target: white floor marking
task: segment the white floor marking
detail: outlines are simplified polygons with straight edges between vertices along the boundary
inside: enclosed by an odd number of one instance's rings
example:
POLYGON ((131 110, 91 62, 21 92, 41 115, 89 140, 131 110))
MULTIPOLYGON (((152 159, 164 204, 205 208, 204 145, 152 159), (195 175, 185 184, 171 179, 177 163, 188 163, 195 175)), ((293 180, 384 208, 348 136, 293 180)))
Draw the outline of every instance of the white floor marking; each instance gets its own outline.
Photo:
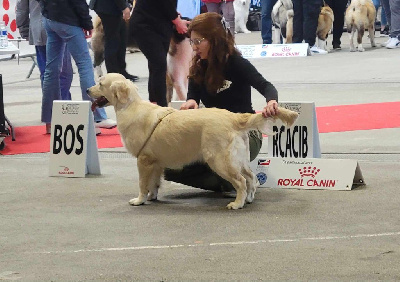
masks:
POLYGON ((183 248, 194 247, 203 247, 224 246, 245 245, 252 244, 275 243, 295 242, 306 241, 317 241, 347 239, 362 238, 381 237, 392 236, 396 236, 400 235, 400 232, 386 232, 388 233, 366 234, 349 235, 337 236, 313 237, 298 238, 292 239, 273 239, 267 240, 245 241, 230 242, 208 243, 170 245, 148 246, 126 247, 111 248, 89 249, 71 250, 53 251, 35 252, 41 254, 54 254, 69 253, 92 252, 122 251, 142 250, 161 249, 183 248))

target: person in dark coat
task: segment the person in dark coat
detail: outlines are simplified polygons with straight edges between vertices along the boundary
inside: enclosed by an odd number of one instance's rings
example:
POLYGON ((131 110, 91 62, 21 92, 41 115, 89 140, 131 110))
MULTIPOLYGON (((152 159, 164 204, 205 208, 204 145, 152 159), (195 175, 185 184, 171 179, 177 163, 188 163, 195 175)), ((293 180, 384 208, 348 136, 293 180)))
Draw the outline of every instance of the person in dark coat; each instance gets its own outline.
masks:
POLYGON ((119 73, 132 81, 136 81, 139 77, 129 74, 126 70, 126 31, 127 33, 125 21, 129 21, 131 12, 128 0, 91 0, 89 5, 90 9, 94 10, 101 20, 103 25, 105 42, 104 49, 104 56, 106 68, 108 73, 119 73))
POLYGON ((156 103, 161 106, 167 106, 166 90, 167 55, 174 26, 179 34, 183 34, 187 32, 188 21, 182 19, 176 10, 177 6, 177 0, 137 0, 132 13, 132 34, 137 43, 139 48, 146 57, 148 61, 149 77, 148 85, 149 99, 151 102, 156 103))

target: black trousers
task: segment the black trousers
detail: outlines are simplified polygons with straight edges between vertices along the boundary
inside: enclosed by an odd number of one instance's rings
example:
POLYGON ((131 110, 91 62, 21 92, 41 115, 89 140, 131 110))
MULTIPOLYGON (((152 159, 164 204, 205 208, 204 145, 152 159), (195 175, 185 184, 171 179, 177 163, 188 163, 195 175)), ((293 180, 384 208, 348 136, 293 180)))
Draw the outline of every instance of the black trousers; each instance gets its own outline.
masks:
POLYGON ((167 106, 166 91, 167 54, 168 52, 170 41, 170 37, 166 36, 154 31, 154 30, 145 26, 135 28, 133 34, 139 48, 148 60, 149 77, 148 84, 149 100, 156 103, 160 106, 167 106))
POLYGON ((344 22, 345 12, 348 0, 325 0, 326 4, 330 6, 333 11, 334 15, 333 30, 333 39, 332 44, 336 46, 340 46, 341 42, 340 39, 342 35, 344 24, 344 22))
POLYGON ((104 56, 107 73, 119 73, 125 75, 126 73, 126 63, 125 59, 126 55, 126 24, 122 17, 122 12, 119 16, 101 13, 98 13, 98 15, 101 19, 104 31, 104 38, 105 42, 104 49, 104 56))
POLYGON ((304 40, 311 47, 315 45, 317 25, 318 25, 318 18, 323 2, 322 0, 293 0, 294 17, 293 20, 293 43, 300 43, 304 40))

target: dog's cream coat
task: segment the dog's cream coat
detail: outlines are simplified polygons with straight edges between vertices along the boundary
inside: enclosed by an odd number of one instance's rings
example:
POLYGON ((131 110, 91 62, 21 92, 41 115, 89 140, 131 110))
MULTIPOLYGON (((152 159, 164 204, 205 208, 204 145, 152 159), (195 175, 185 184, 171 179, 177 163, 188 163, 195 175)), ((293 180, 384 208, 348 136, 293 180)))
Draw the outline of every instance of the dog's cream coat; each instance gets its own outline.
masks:
MULTIPOLYGON (((281 32, 281 34, 284 39, 284 43, 292 43, 293 31, 293 20, 294 14, 292 0, 278 0, 274 5, 271 13, 271 17, 274 24, 278 26, 281 32)), ((280 43, 280 37, 275 27, 274 39, 274 43, 280 43)))
POLYGON ((164 168, 181 168, 185 165, 197 161, 204 161, 219 175, 231 183, 237 191, 236 199, 226 206, 230 209, 238 209, 244 206, 245 202, 249 203, 253 201, 256 189, 255 178, 249 166, 249 146, 248 131, 257 129, 264 133, 271 134, 272 125, 275 118, 279 118, 290 126, 299 115, 292 111, 280 108, 277 116, 273 118, 264 118, 261 113, 257 114, 235 114, 223 109, 207 108, 192 110, 177 110, 166 107, 161 107, 141 99, 134 84, 118 74, 108 74, 100 79, 99 83, 88 90, 89 95, 96 100, 93 105, 113 105, 116 112, 117 126, 126 149, 134 156, 138 158, 139 181, 140 191, 138 197, 130 200, 130 205, 141 205, 147 200, 153 200, 157 198, 161 178, 164 168))
POLYGON ((346 11, 345 20, 350 39, 350 51, 352 52, 356 51, 353 41, 354 35, 357 30, 357 35, 358 51, 362 52, 366 50, 362 47, 362 38, 364 34, 364 30, 368 29, 371 46, 374 47, 376 46, 374 37, 375 31, 374 22, 375 24, 376 11, 372 0, 352 0, 349 6, 346 11))
POLYGON ((234 0, 233 5, 235 13, 235 32, 238 33, 250 33, 252 32, 247 29, 247 24, 249 13, 250 4, 251 0, 234 0))

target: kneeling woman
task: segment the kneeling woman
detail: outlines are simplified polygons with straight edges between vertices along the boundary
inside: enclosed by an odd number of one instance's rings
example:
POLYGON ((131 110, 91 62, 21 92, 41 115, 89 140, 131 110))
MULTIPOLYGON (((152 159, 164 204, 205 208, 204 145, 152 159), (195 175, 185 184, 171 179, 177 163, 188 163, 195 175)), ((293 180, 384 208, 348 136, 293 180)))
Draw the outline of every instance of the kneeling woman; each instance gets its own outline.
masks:
MULTIPOLYGON (((261 110, 265 118, 276 115, 278 110, 278 94, 276 88, 262 76, 250 62, 242 57, 239 51, 235 48, 234 39, 223 17, 217 13, 208 12, 196 16, 192 21, 189 27, 188 32, 193 50, 195 52, 190 69, 187 101, 181 106, 181 110, 197 109, 200 101, 207 107, 214 107, 228 110, 237 113, 255 113, 251 100, 251 87, 253 87, 266 98, 267 105, 261 110)), ((214 191, 230 191, 235 189, 231 184, 216 174, 204 163, 196 163, 184 167, 182 170, 165 169, 165 179, 191 186, 214 191)), ((254 159, 260 151, 262 143, 262 134, 258 131, 251 131, 249 134, 250 160, 254 159)))

